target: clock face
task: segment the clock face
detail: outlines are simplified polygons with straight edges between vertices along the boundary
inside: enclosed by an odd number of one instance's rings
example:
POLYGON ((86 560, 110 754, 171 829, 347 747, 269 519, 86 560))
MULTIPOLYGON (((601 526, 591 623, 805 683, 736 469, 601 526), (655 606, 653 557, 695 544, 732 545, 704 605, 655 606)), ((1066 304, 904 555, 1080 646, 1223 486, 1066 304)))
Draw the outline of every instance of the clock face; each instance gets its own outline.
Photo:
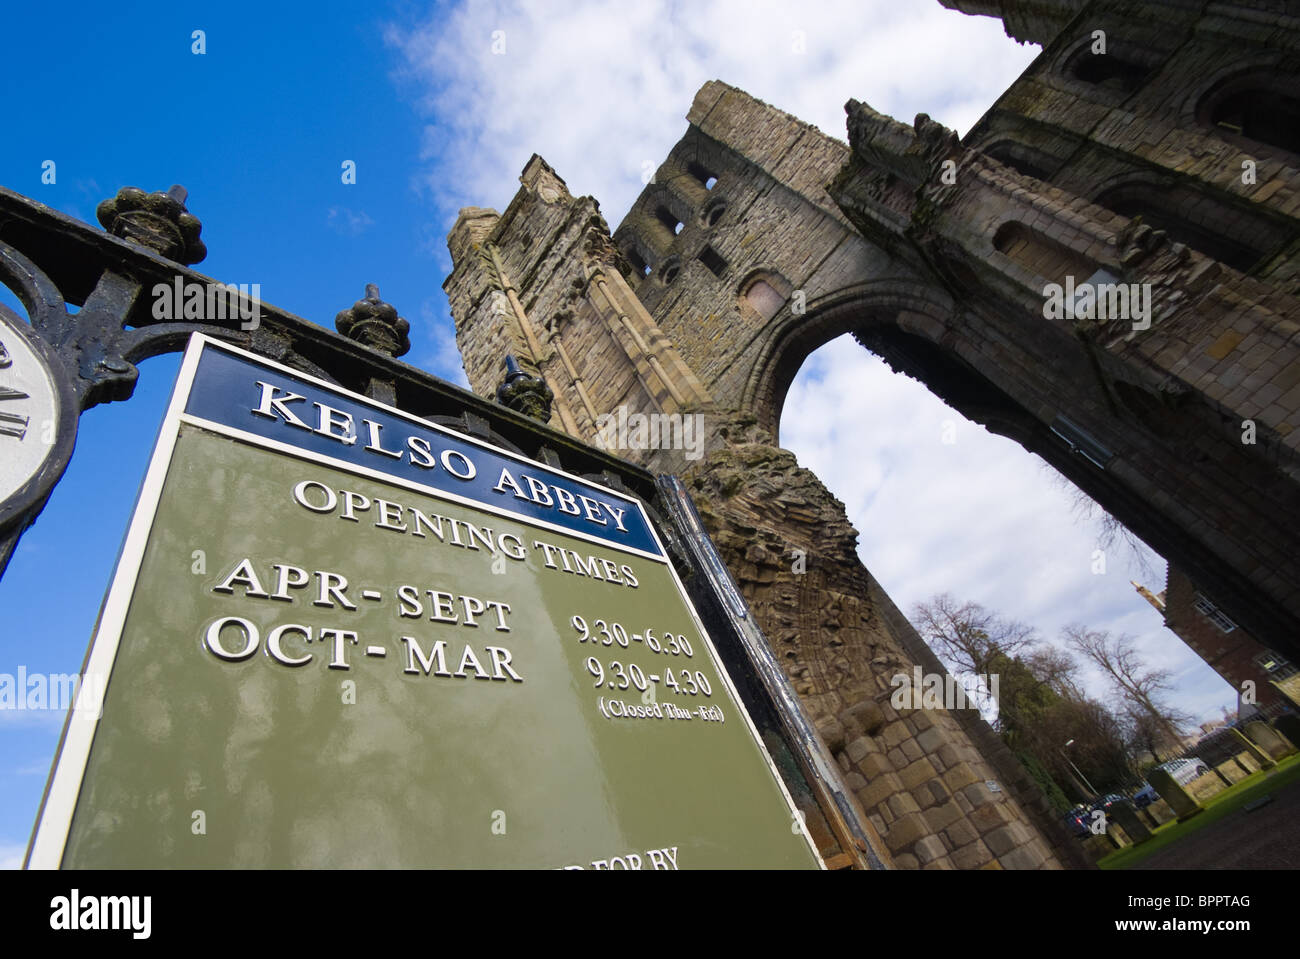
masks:
POLYGON ((33 480, 54 449, 60 410, 56 386, 45 364, 28 343, 26 338, 4 317, 0 317, 0 504, 33 480))

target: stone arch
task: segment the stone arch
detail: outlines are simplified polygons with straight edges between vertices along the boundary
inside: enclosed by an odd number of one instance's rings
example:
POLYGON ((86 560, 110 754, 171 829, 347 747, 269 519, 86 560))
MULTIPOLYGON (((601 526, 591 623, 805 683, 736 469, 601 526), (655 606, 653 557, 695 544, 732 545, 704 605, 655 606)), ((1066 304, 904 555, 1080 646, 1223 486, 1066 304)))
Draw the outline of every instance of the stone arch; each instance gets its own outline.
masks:
MULTIPOLYGON (((779 442, 780 419, 788 389, 808 356, 821 346, 844 333, 852 333, 861 346, 884 360, 893 370, 915 379, 959 413, 997 434, 1011 438, 1071 478, 1085 468, 1076 448, 1031 411, 1025 384, 1009 379, 971 338, 960 332, 969 319, 959 320, 956 305, 928 288, 918 287, 905 280, 885 280, 853 287, 813 304, 804 317, 785 311, 774 319, 744 392, 745 408, 756 415, 759 425, 779 442)), ((1097 496, 1097 484, 1075 483, 1097 496)))
POLYGON ((638 212, 647 218, 651 218, 663 227, 671 236, 676 237, 679 226, 689 222, 691 206, 689 199, 666 185, 653 186, 651 193, 643 201, 637 204, 638 212))
POLYGON ((707 190, 711 190, 716 184, 718 180, 718 176, 708 167, 696 160, 686 162, 686 172, 692 176, 707 190))
POLYGON ((654 210, 654 215, 667 229, 675 235, 679 234, 684 227, 686 221, 677 215, 667 203, 659 203, 654 210))
POLYGON ((804 315, 796 315, 786 306, 770 320, 762 336, 763 343, 742 393, 742 405, 757 416, 759 425, 775 438, 779 438, 779 423, 786 393, 806 358, 819 347, 842 334, 875 324, 894 322, 912 332, 938 340, 945 334, 947 320, 951 314, 951 302, 934 290, 908 280, 879 280, 852 287, 808 304, 804 315))
POLYGON ((681 260, 680 256, 674 254, 666 259, 657 272, 658 279, 665 285, 672 285, 680 274, 681 270, 681 260))
POLYGON ((632 268, 636 283, 650 273, 650 266, 640 243, 634 238, 627 240, 621 250, 625 258, 632 268))
POLYGON ((730 171, 734 162, 728 151, 715 141, 697 131, 692 131, 670 151, 668 159, 674 170, 690 176, 703 187, 711 177, 721 181, 730 171))
POLYGON ((703 206, 715 198, 719 185, 728 174, 730 163, 725 153, 710 139, 697 135, 688 135, 670 153, 658 170, 651 185, 653 189, 674 194, 680 199, 684 208, 674 210, 684 222, 691 215, 699 216, 703 206))
MULTIPOLYGON (((1240 427, 1209 403, 1174 387, 1166 397, 1164 384, 1120 383, 1102 371, 1117 402, 1111 416, 1084 427, 1073 420, 1074 397, 1055 407, 1051 393, 1011 356, 1008 364, 980 338, 980 314, 961 310, 926 287, 902 278, 856 285, 811 303, 807 315, 795 316, 787 308, 776 316, 761 335, 763 342, 744 389, 742 405, 779 446, 779 425, 787 391, 808 354, 846 331, 896 371, 915 379, 963 416, 1018 443, 1053 467, 1163 557, 1184 569, 1194 569, 1203 582, 1215 582, 1222 598, 1239 610, 1260 604, 1258 590, 1219 555, 1186 518, 1166 507, 1169 492, 1152 493, 1148 480, 1155 445, 1182 449, 1195 442, 1194 458, 1206 474, 1242 476, 1246 487, 1257 490, 1259 502, 1280 502, 1289 495, 1287 483, 1266 469, 1261 457, 1277 455, 1273 444, 1262 445, 1260 452, 1236 445, 1229 463, 1219 464, 1210 459, 1220 439, 1240 427), (1158 445, 1144 432, 1162 433, 1158 445)), ((1267 607, 1257 619, 1267 623, 1277 612, 1267 607)), ((1077 360, 1085 363, 1086 350, 1080 346, 1077 360)))
POLYGON ((614 237, 616 243, 636 269, 647 275, 658 269, 669 256, 681 230, 691 221, 691 206, 687 198, 661 184, 652 184, 629 211, 614 237), (631 255, 633 251, 640 259, 640 263, 631 255))
POLYGON ((712 197, 701 208, 699 214, 699 222, 705 229, 711 229, 716 226, 726 214, 729 204, 723 197, 712 197))

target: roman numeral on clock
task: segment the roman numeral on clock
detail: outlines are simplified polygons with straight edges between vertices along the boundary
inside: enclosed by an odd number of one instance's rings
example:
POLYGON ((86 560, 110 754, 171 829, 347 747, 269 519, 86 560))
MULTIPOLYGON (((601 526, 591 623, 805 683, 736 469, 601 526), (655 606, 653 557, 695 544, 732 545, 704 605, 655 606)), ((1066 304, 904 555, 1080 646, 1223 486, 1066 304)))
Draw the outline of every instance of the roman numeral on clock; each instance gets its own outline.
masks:
MULTIPOLYGON (((0 435, 14 436, 20 440, 24 438, 29 424, 29 418, 15 414, 0 411, 0 435)), ((29 398, 28 394, 11 388, 0 386, 0 401, 29 398)))

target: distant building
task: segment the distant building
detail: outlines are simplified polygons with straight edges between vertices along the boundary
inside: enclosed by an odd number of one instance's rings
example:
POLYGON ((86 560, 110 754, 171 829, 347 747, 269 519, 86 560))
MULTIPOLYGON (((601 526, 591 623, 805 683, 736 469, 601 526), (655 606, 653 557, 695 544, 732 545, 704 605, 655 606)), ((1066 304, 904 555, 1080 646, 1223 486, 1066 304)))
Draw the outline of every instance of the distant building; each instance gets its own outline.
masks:
POLYGON ((1259 709, 1288 704, 1290 700, 1274 685, 1280 683, 1293 694, 1300 679, 1300 669, 1284 657, 1260 643, 1222 611, 1209 596, 1174 565, 1169 564, 1165 591, 1156 594, 1134 581, 1136 590, 1164 615, 1166 625, 1238 692, 1238 715, 1246 716, 1259 709), (1254 683, 1254 704, 1242 698, 1248 682, 1254 683))

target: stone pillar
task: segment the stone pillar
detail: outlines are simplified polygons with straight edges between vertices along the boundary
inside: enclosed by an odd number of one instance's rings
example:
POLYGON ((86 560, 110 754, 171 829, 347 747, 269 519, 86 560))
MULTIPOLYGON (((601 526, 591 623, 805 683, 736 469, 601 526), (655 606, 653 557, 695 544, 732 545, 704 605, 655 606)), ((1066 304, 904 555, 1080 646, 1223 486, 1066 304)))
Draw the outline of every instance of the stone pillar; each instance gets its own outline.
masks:
POLYGON ((990 743, 1001 744, 989 729, 989 743, 974 742, 953 710, 914 708, 893 703, 891 676, 910 673, 915 661, 898 639, 892 604, 888 604, 856 557, 856 535, 839 502, 789 452, 775 447, 749 414, 714 415, 712 451, 701 461, 661 465, 681 471, 702 518, 773 649, 898 868, 950 869, 1083 867, 1086 863, 1056 852, 1016 794, 1032 795, 1018 777, 1028 777, 1014 761, 999 768, 988 760, 990 743))

